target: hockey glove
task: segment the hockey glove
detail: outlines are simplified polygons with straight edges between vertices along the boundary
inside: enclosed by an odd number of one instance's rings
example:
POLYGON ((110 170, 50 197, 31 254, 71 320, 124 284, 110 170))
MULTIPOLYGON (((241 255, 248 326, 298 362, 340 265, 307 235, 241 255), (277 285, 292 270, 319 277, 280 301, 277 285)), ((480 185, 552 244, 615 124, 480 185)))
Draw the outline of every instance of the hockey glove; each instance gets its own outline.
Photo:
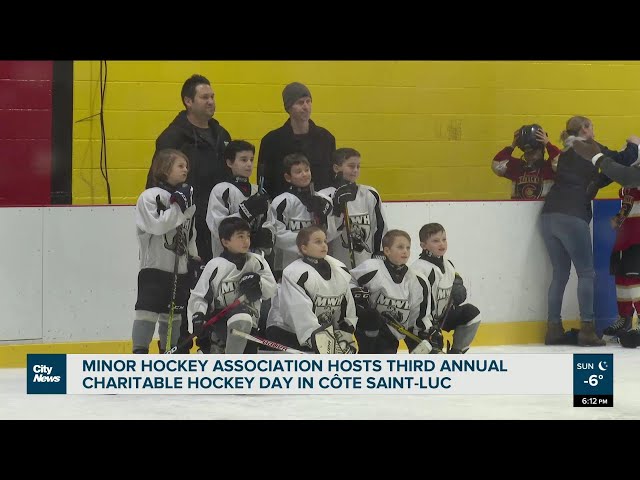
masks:
POLYGON ((316 216, 320 225, 327 225, 327 217, 330 213, 332 209, 331 202, 324 198, 318 195, 312 195, 308 201, 307 210, 316 216))
POLYGON ((271 231, 265 228, 261 228, 251 234, 251 247, 261 249, 268 249, 272 248, 274 243, 273 238, 271 231))
POLYGON ((193 335, 197 337, 201 336, 204 332, 204 326, 206 322, 205 314, 201 312, 197 312, 193 314, 192 321, 193 331, 193 335))
POLYGON ((261 298, 262 295, 260 279, 260 275, 257 273, 248 273, 243 276, 240 281, 238 286, 238 290, 240 295, 245 295, 248 302, 254 302, 261 298))
POLYGON ((467 296, 467 292, 465 287, 464 287, 462 278, 456 274, 451 291, 452 303, 456 306, 460 305, 466 300, 467 296))
POLYGON ((269 197, 264 194, 257 194, 250 197, 239 205, 239 209, 241 217, 248 222, 249 222, 258 216, 266 213, 268 208, 268 203, 269 197))
POLYGON ((432 353, 442 353, 444 348, 444 341, 442 332, 438 327, 432 326, 426 331, 422 331, 418 333, 419 337, 429 342, 433 348, 432 353))
POLYGON ((357 195, 358 187, 356 183, 347 183, 337 188, 333 196, 333 207, 334 215, 338 216, 344 212, 345 207, 347 203, 355 200, 357 195))
POLYGON ((360 308, 362 309, 369 308, 369 304, 370 290, 366 287, 353 287, 351 291, 356 307, 356 309, 360 308))
POLYGON ((170 199, 170 203, 177 203, 183 214, 190 207, 193 205, 193 188, 185 183, 180 186, 171 194, 170 199))
POLYGON ((380 330, 383 322, 381 318, 380 314, 377 310, 370 308, 361 308, 357 309, 358 323, 358 327, 365 331, 370 332, 374 332, 380 330))

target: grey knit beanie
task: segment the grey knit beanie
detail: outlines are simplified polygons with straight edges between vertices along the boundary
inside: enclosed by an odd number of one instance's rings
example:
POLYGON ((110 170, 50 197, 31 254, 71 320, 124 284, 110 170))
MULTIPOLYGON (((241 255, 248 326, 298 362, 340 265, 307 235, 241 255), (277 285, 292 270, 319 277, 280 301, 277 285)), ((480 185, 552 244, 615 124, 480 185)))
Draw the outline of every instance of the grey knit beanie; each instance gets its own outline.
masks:
POLYGON ((311 97, 311 94, 309 90, 304 84, 298 82, 294 82, 287 85, 284 89, 282 93, 283 101, 284 105, 284 109, 288 112, 291 106, 299 99, 306 96, 311 97))

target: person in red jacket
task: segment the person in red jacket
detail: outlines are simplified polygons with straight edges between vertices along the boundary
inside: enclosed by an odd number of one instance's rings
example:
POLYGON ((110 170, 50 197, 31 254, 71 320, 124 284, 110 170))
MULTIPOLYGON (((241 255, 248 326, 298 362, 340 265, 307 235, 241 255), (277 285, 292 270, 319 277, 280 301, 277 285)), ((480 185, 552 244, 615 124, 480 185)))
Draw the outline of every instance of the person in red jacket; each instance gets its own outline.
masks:
POLYGON ((496 175, 512 180, 511 198, 522 200, 537 199, 544 198, 553 183, 558 156, 561 152, 559 148, 550 143, 547 133, 538 124, 523 126, 515 132, 512 145, 506 147, 496 154, 492 162, 492 170, 496 175), (516 146, 525 153, 522 158, 517 158, 512 155, 516 146), (548 158, 544 160, 544 151, 546 147, 548 158))
POLYGON ((616 216, 611 219, 612 227, 617 230, 616 239, 611 256, 610 267, 610 273, 615 276, 616 292, 619 320, 604 330, 604 335, 617 336, 631 329, 634 310, 640 311, 640 189, 636 187, 624 187, 619 190, 619 195, 622 201, 620 210, 616 216))

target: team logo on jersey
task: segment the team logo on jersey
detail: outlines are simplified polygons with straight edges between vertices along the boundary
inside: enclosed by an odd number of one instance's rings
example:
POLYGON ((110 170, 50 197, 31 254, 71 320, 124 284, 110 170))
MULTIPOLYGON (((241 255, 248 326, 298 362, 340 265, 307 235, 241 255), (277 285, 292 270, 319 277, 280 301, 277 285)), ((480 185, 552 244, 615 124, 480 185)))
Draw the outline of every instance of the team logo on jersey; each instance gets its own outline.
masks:
POLYGON ((526 199, 537 199, 541 196, 543 188, 543 179, 538 170, 534 172, 529 172, 519 177, 516 185, 516 189, 519 198, 526 199))
POLYGON ((397 299, 387 296, 381 292, 376 301, 376 309, 380 312, 387 312, 394 316, 398 322, 402 323, 408 316, 409 310, 409 301, 404 299, 397 299))
POLYGON ((451 292, 452 287, 447 288, 438 288, 437 296, 436 301, 436 311, 438 315, 442 314, 448 302, 451 292))
POLYGON ((323 325, 339 319, 342 305, 344 298, 344 294, 337 296, 326 296, 316 295, 314 302, 314 312, 320 324, 323 325))
POLYGON ((287 229, 293 232, 299 231, 306 227, 311 225, 313 221, 309 220, 302 220, 290 219, 287 224, 287 229))
POLYGON ((237 289, 238 281, 222 281, 219 286, 219 291, 218 298, 221 304, 224 306, 228 305, 234 301, 237 297, 237 289))
MULTIPOLYGON (((368 253, 372 253, 369 247, 368 242, 371 230, 370 214, 356 215, 349 215, 349 216, 350 221, 352 246, 355 252, 361 252, 365 249, 368 253)), ((348 249, 349 247, 348 239, 346 233, 346 228, 343 221, 343 225, 338 229, 342 230, 341 241, 343 248, 348 249)))

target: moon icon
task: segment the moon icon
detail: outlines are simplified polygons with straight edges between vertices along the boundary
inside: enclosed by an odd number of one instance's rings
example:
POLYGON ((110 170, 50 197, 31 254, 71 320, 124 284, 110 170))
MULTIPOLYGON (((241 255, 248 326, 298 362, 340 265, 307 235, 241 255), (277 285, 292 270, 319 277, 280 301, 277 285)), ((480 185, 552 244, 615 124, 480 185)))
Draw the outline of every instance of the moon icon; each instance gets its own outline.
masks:
POLYGON ((606 371, 607 369, 607 362, 605 361, 600 361, 598 364, 598 368, 602 371, 606 371))

